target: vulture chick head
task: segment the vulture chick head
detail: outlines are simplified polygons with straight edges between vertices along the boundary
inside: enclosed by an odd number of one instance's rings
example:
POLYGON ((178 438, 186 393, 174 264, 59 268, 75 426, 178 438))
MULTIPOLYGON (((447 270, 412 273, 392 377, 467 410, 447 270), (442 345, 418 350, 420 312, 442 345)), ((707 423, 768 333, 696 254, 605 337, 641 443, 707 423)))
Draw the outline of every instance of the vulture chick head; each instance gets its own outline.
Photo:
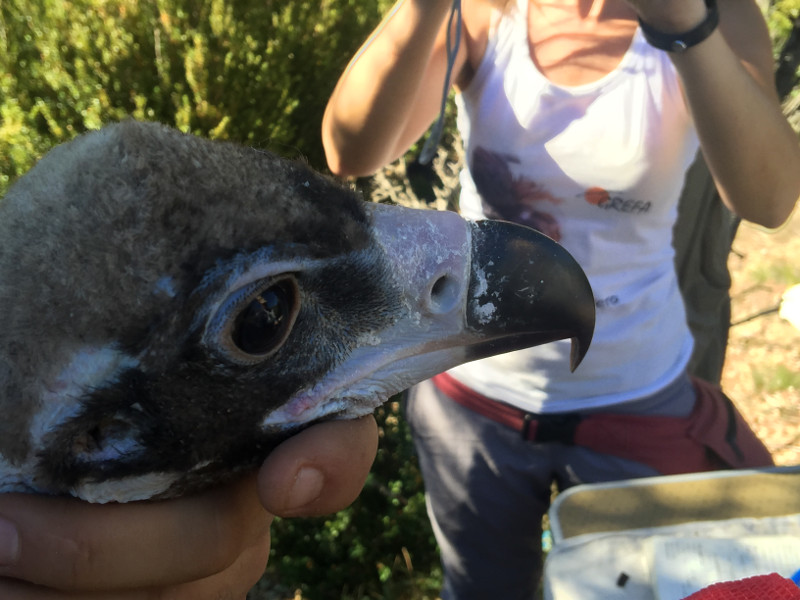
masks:
POLYGON ((373 204, 302 165, 259 150, 200 139, 156 124, 128 121, 90 133, 52 150, 0 200, 0 410, 0 490, 72 495, 95 502, 165 498, 204 488, 260 463, 272 448, 297 430, 323 419, 358 417, 414 383, 463 362, 561 338, 573 339, 573 367, 584 356, 594 330, 594 304, 587 280, 570 256, 550 239, 523 227, 488 221, 471 224, 455 214, 373 204))

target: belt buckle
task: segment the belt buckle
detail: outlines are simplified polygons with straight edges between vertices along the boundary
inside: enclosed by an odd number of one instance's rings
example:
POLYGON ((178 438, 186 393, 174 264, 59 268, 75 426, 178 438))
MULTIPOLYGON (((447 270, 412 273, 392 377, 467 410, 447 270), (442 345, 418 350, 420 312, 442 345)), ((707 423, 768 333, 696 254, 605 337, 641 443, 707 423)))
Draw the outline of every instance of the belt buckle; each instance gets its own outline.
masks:
MULTIPOLYGON (((533 414, 525 412, 523 416, 523 422, 520 430, 521 436, 524 441, 533 441, 529 436, 530 430, 532 422, 537 421, 533 414)), ((536 434, 536 432, 533 433, 536 434)))
POLYGON ((575 434, 578 424, 582 421, 582 417, 578 414, 574 413, 564 413, 562 414, 551 414, 539 415, 537 419, 537 427, 533 441, 545 443, 550 442, 559 442, 568 445, 574 445, 575 434))

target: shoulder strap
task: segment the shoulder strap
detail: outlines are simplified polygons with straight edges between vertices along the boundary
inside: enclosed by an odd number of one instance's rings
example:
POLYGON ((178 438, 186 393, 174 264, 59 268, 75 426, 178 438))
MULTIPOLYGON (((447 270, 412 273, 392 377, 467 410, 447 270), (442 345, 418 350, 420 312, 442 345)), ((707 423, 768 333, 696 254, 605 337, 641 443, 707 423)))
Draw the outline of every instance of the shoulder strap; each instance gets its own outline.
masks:
POLYGON ((730 276, 727 264, 728 256, 740 221, 722 202, 702 155, 699 151, 697 157, 687 173, 678 208, 678 216, 673 235, 676 270, 687 313, 688 322, 695 340, 694 352, 689 365, 690 374, 713 383, 719 383, 724 361, 730 323, 730 276))

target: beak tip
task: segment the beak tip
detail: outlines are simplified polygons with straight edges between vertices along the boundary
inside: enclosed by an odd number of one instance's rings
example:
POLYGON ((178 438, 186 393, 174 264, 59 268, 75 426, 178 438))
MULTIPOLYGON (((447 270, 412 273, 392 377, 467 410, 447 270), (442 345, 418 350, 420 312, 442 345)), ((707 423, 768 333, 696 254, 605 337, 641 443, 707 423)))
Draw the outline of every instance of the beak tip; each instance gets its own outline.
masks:
POLYGON ((585 357, 590 347, 592 335, 591 334, 587 337, 573 337, 571 340, 570 365, 570 371, 574 373, 585 357))
POLYGON ((577 350, 577 345, 576 340, 572 339, 572 344, 570 360, 570 372, 574 373, 582 361, 585 354, 577 350))
POLYGON ((589 350, 593 340, 596 322, 596 314, 594 296, 587 280, 586 279, 584 294, 573 305, 577 309, 573 332, 571 339, 570 366, 571 372, 574 372, 582 362, 589 350))
POLYGON ((574 373, 577 368, 582 361, 583 355, 578 346, 579 345, 577 339, 573 338, 571 341, 570 366, 570 372, 574 373))

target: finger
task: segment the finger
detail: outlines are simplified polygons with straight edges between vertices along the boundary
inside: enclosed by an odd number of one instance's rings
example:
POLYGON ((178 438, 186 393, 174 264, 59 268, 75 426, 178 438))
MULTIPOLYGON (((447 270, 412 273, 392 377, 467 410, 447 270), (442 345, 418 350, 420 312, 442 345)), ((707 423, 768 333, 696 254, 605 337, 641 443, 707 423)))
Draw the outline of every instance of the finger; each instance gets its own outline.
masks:
POLYGON ((265 536, 259 543, 245 550, 229 568, 219 573, 195 582, 162 588, 150 588, 135 590, 120 590, 89 592, 81 591, 72 593, 39 586, 18 580, 0 578, 0 597, 4 600, 160 600, 198 600, 214 598, 237 599, 244 600, 250 590, 258 581, 262 575, 266 566, 269 553, 269 537, 265 536))
POLYGON ((57 589, 74 591, 125 589, 160 586, 197 580, 222 571, 232 564, 243 550, 268 533, 271 517, 261 506, 256 490, 256 476, 252 475, 234 483, 202 494, 169 501, 95 505, 73 499, 44 497, 16 494, 0 495, 0 517, 14 524, 19 534, 19 553, 13 564, 0 567, 0 577, 12 577, 57 589))
POLYGON ((377 451, 377 425, 372 415, 356 420, 327 422, 316 425, 291 438, 275 449, 267 459, 259 472, 258 487, 263 505, 271 512, 284 517, 301 516, 313 516, 335 512, 348 506, 359 494, 363 486, 377 451))
POLYGON ((270 538, 267 534, 261 542, 246 550, 232 566, 223 572, 199 581, 179 586, 171 590, 162 597, 172 600, 199 600, 207 598, 222 599, 245 599, 248 593, 256 584, 262 576, 266 568, 270 549, 270 538))

